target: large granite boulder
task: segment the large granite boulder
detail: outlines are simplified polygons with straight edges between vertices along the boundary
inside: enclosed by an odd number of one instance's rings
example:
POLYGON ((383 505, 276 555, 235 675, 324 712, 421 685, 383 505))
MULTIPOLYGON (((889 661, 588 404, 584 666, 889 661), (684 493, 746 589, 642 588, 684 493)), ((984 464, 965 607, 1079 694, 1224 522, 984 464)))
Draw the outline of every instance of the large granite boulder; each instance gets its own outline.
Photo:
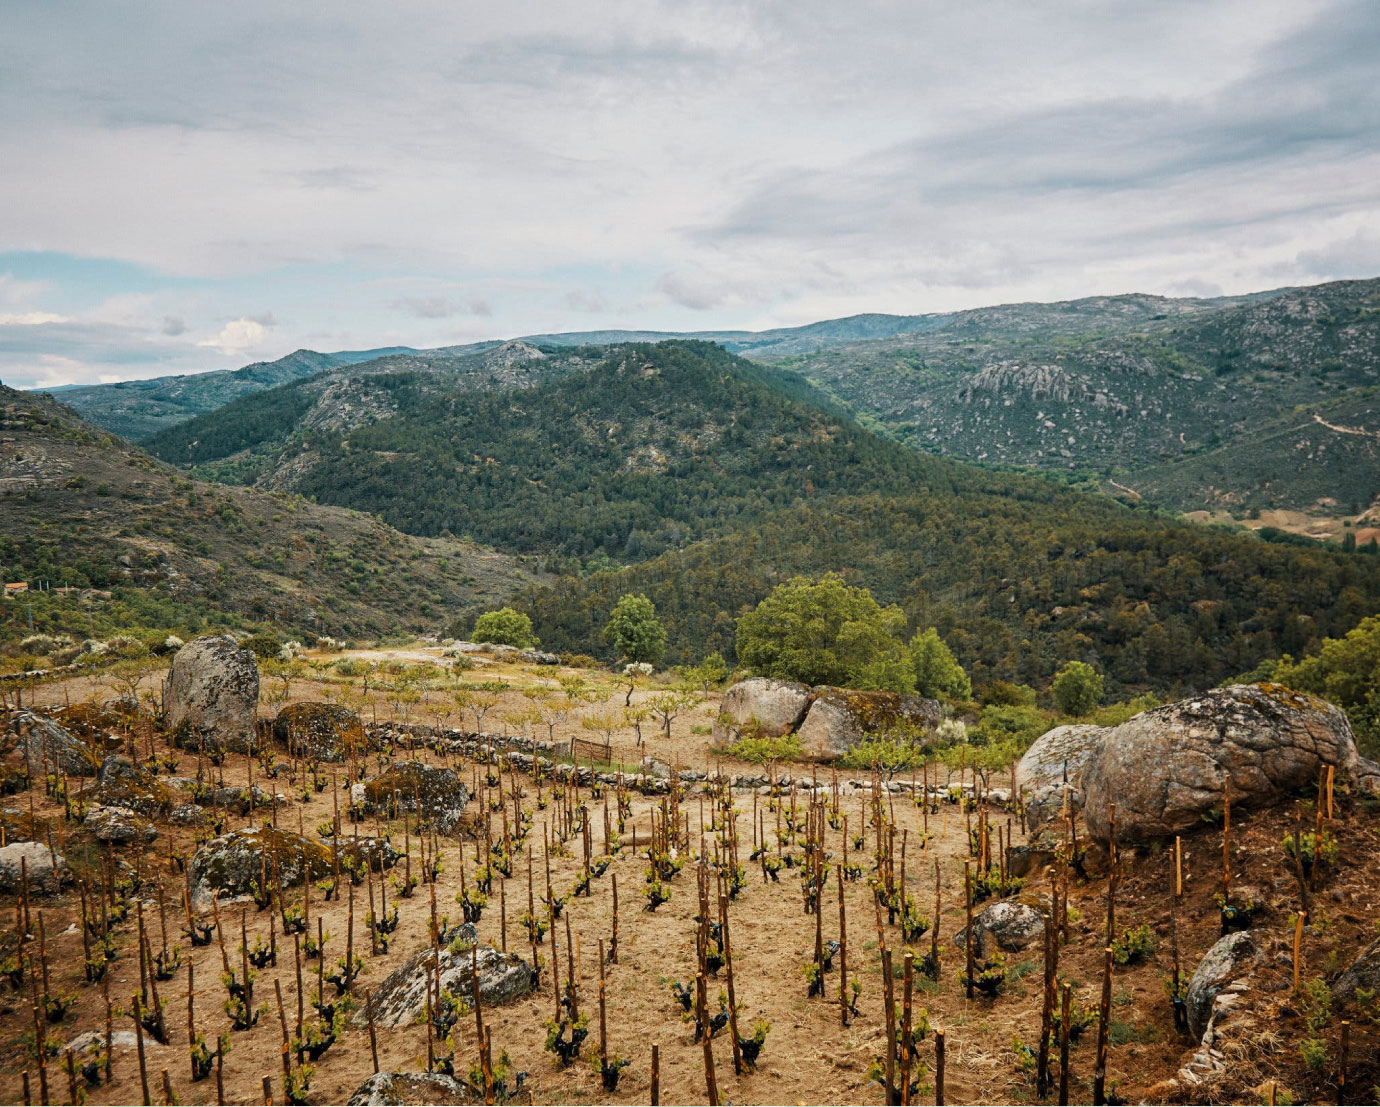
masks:
MULTIPOLYGON (((392 1028, 409 1026, 418 1021, 427 1007, 427 984, 432 978, 434 964, 439 975, 440 987, 467 1001, 471 998, 476 962, 481 1001, 486 1007, 510 1003, 532 991, 534 982, 531 966, 515 954, 505 954, 489 946, 475 946, 478 937, 472 924, 463 924, 449 930, 443 935, 437 962, 430 947, 420 950, 383 980, 372 992, 373 1019, 377 1027, 392 1028), (460 948, 458 952, 452 951, 452 943, 460 948)), ((355 1021, 362 1025, 368 1013, 361 1007, 356 1009, 355 1021)))
POLYGON ((804 719, 810 703, 810 690, 806 685, 764 678, 752 678, 734 684, 724 693, 719 716, 714 725, 713 737, 720 741, 733 741, 746 730, 755 729, 760 736, 776 737, 793 731, 804 719))
POLYGON ((1045 824, 1059 818, 1062 812, 1066 785, 1071 810, 1076 814, 1083 805, 1082 781, 1085 767, 1100 748, 1109 728, 1083 724, 1055 727, 1037 739, 1024 754, 1016 767, 1015 784, 1018 794, 1024 798, 1027 833, 1033 833, 1045 824))
POLYGON ((1201 1039, 1213 1017, 1234 1001, 1233 997, 1247 990, 1248 984, 1244 978, 1249 967, 1261 950, 1253 931, 1247 930, 1226 935, 1216 942, 1203 957, 1187 986, 1185 997, 1190 1031, 1196 1041, 1201 1039))
POLYGON ((1114 804, 1118 839, 1129 844, 1180 834, 1201 825, 1204 814, 1222 805, 1223 792, 1229 784, 1233 808, 1257 808, 1273 804, 1289 793, 1315 787, 1321 766, 1336 765, 1341 779, 1361 777, 1375 768, 1360 758, 1346 715, 1338 708, 1318 698, 1271 683, 1220 687, 1197 697, 1149 710, 1110 730, 1084 770, 1084 817, 1090 835, 1104 844, 1109 840, 1108 804, 1114 804))
POLYGON ((10 842, 0 849, 0 892, 18 893, 25 874, 31 890, 54 894, 61 890, 62 885, 71 881, 72 877, 66 861, 62 854, 53 852, 46 844, 33 841, 10 842))
POLYGON ((122 756, 110 755, 101 764, 98 783, 80 793, 80 798, 89 802, 132 811, 148 818, 155 818, 168 813, 176 803, 176 797, 171 789, 143 767, 122 756))
POLYGON ((287 705, 280 710, 273 724, 274 737, 285 745, 289 753, 310 761, 338 762, 353 754, 363 754, 370 746, 361 720, 355 712, 341 705, 319 702, 301 702, 287 705))
MULTIPOLYGON (((1001 900, 988 905, 974 918, 973 927, 976 942, 975 955, 980 959, 990 958, 996 951, 1017 952, 1025 949, 1037 941, 1044 942, 1045 919, 1042 913, 1030 905, 1012 900, 1001 900)), ((961 948, 966 948, 968 930, 965 926, 955 935, 954 942, 961 948)))
POLYGON ((19 735, 19 747, 27 764, 29 773, 34 780, 42 781, 45 772, 55 772, 70 776, 95 776, 101 761, 91 746, 51 719, 29 711, 17 711, 10 714, 9 725, 19 735))
POLYGON ((174 657, 166 690, 167 723, 176 744, 191 749, 225 750, 242 753, 256 752, 256 719, 259 690, 259 675, 255 656, 251 651, 240 649, 232 638, 207 636, 195 639, 181 648, 174 657))
POLYGON ((841 756, 867 736, 899 723, 909 723, 921 729, 934 729, 943 717, 939 702, 917 696, 875 691, 858 691, 824 686, 814 689, 814 698, 797 732, 806 756, 826 760, 841 756))
POLYGON ((275 866, 284 887, 330 876, 334 870, 334 851, 339 848, 343 870, 345 861, 356 866, 366 862, 373 871, 382 871, 394 865, 401 855, 385 840, 372 837, 342 837, 338 843, 334 840, 322 841, 267 826, 254 829, 233 831, 209 841, 195 853, 191 862, 191 880, 199 899, 218 891, 236 895, 252 891, 266 870, 271 876, 275 866))
POLYGON ((404 811, 420 814, 423 819, 435 825, 438 832, 444 835, 453 835, 460 831, 465 808, 472 799, 469 790, 457 773, 450 769, 430 766, 418 761, 406 761, 394 765, 381 775, 352 787, 352 799, 361 804, 366 815, 382 812, 388 815, 404 811))
POLYGON ((483 1097, 475 1095, 468 1085, 444 1073, 420 1073, 380 1072, 373 1075, 356 1090, 347 1102, 350 1107, 439 1107, 452 1104, 461 1105, 483 1103, 483 1097))

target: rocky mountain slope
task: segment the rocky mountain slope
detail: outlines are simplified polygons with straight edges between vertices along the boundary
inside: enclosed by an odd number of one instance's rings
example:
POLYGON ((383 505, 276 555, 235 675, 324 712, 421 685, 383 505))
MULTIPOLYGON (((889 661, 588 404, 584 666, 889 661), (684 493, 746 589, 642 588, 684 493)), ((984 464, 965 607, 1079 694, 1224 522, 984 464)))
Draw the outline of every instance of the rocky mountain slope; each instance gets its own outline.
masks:
MULTIPOLYGON (((53 590, 64 584, 91 591, 84 601, 94 626, 104 605, 119 608, 128 627, 148 621, 176 625, 228 612, 242 619, 268 621, 301 631, 345 635, 440 629, 442 621, 507 595, 524 579, 520 560, 449 538, 418 538, 401 533, 360 512, 312 504, 297 496, 256 489, 223 487, 192 479, 89 424, 50 397, 0 388, 0 569, 6 581, 48 580, 53 590)), ((0 636, 21 630, 21 604, 0 605, 0 636)), ((40 601, 40 618, 61 603, 79 604, 70 594, 52 593, 40 601)))

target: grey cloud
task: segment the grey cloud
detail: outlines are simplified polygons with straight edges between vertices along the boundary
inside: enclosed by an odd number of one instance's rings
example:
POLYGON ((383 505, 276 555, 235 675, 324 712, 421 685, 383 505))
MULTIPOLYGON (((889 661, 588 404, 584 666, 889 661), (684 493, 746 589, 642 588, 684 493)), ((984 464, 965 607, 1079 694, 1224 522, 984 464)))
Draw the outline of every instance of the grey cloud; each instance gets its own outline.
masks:
POLYGON ((492 309, 489 303, 480 297, 460 300, 439 296, 407 296, 390 301, 388 306, 394 310, 423 319, 440 319, 463 315, 487 317, 492 316, 492 309))
POLYGON ((165 316, 162 324, 161 333, 170 337, 174 337, 182 335, 187 330, 185 322, 181 317, 175 316, 165 316))

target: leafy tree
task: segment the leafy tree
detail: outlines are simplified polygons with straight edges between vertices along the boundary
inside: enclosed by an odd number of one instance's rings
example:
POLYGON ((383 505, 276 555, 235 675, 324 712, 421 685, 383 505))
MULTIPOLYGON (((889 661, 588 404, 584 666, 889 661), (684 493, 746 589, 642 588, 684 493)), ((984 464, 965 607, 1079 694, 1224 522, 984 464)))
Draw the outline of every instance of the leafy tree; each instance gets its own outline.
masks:
POLYGON ((1325 638, 1318 653, 1295 661, 1287 654, 1276 664, 1263 666, 1260 675, 1299 690, 1324 697, 1345 710, 1364 754, 1373 758, 1380 754, 1380 616, 1371 616, 1341 638, 1325 638))
POLYGON ((872 663, 892 652, 906 620, 899 606, 882 607, 866 588, 848 586, 838 575, 831 574, 817 580, 800 575, 776 586, 755 608, 738 618, 736 636, 738 659, 760 675, 812 684, 850 685, 872 663))
POLYGON ((860 667, 851 679, 851 685, 859 689, 905 693, 913 692, 915 684, 914 671, 909 657, 903 649, 896 648, 860 667))
POLYGON ((240 644, 242 649, 246 649, 254 653, 257 659, 266 661, 276 659, 282 647, 277 638, 271 634, 261 632, 246 639, 240 644))
POLYGON ((683 686, 656 694, 649 702, 649 707, 653 715, 662 721, 665 736, 668 743, 671 738, 671 722, 686 710, 694 708, 700 701, 700 696, 693 689, 683 686))
POLYGON ((1079 717, 1089 714, 1098 706, 1103 694, 1103 677, 1091 666, 1082 662, 1070 661, 1057 674, 1051 687, 1052 694, 1061 711, 1068 715, 1079 717))
POLYGON ((933 698, 943 695, 955 699, 970 700, 972 693, 970 680, 934 627, 915 633, 908 647, 910 663, 913 670, 915 686, 920 695, 933 698))
POLYGON ((478 615, 472 635, 473 641, 513 646, 521 649, 530 648, 536 644, 530 616, 506 606, 497 610, 478 615))
POLYGON ((701 686, 703 691, 707 696, 710 686, 721 684, 728 676, 728 667, 722 655, 717 651, 709 654, 697 665, 686 668, 683 672, 686 679, 701 686))
POLYGON ((604 630, 604 640, 613 646, 621 659, 633 662, 655 664, 659 662, 666 651, 666 628, 657 616, 655 605, 645 595, 625 593, 618 601, 604 630))

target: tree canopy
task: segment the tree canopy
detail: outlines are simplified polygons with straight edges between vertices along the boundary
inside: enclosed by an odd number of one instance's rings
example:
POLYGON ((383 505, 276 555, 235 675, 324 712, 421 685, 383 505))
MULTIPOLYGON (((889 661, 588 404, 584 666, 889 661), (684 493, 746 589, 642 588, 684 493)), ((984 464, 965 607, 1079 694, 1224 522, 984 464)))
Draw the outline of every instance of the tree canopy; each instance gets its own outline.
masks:
POLYGON ((1060 709, 1067 715, 1082 717, 1092 712, 1100 703, 1103 692, 1103 677, 1091 665, 1077 661, 1069 661, 1056 676, 1051 686, 1053 696, 1060 709))
POLYGON ((471 638, 476 642, 500 644, 523 648, 529 648, 536 644, 530 616, 506 606, 497 610, 484 613, 478 616, 471 638))
POLYGON ((654 604, 645 595, 628 593, 620 597, 604 630, 604 638, 617 652, 620 658, 630 662, 658 664, 665 653, 667 635, 665 627, 657 615, 654 604))
POLYGON ((899 606, 881 606, 866 588, 850 586, 832 573, 820 579, 798 576, 776 586, 753 610, 742 615, 737 622, 736 644, 739 660, 759 675, 811 684, 854 685, 868 667, 895 650, 906 619, 899 606))
POLYGON ((1373 758, 1380 754, 1380 616, 1371 616, 1341 638, 1325 638, 1318 652, 1297 661, 1286 655, 1276 663, 1264 665, 1258 674, 1296 689, 1324 697, 1346 710, 1362 753, 1373 758))
POLYGON ((916 633, 909 643, 908 651, 915 689, 920 695, 932 698, 944 696, 956 699, 970 699, 972 692, 970 680, 934 627, 916 633))

